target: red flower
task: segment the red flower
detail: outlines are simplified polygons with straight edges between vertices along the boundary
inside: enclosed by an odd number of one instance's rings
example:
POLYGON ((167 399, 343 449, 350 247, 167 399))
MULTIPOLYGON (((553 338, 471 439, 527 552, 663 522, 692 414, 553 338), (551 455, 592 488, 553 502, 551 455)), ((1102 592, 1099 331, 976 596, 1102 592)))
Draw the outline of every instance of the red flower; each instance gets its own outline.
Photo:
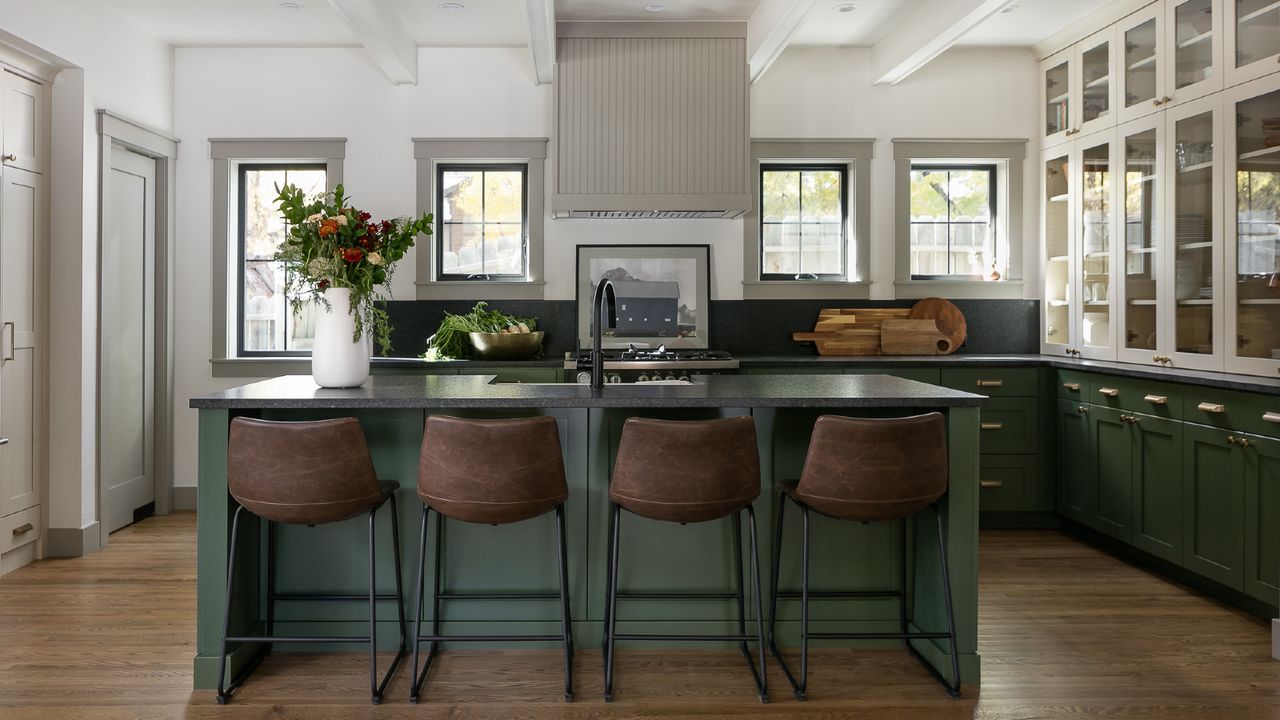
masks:
POLYGON ((366 250, 370 248, 371 244, 371 239, 367 236, 362 236, 357 241, 360 246, 366 250))
POLYGON ((393 225, 389 220, 384 220, 381 224, 381 232, 384 234, 389 234, 393 229, 393 225))
POLYGON ((357 263, 364 257, 364 251, 356 246, 352 248, 344 248, 342 252, 342 256, 345 261, 349 263, 357 263))
POLYGON ((329 287, 330 283, 328 279, 322 279, 317 286, 320 291, 324 291, 329 287))
POLYGON ((366 226, 366 234, 371 237, 377 234, 379 230, 379 225, 371 223, 366 226))
POLYGON ((358 217, 359 221, 364 222, 368 221, 371 217, 371 214, 367 212, 362 211, 358 213, 358 217))

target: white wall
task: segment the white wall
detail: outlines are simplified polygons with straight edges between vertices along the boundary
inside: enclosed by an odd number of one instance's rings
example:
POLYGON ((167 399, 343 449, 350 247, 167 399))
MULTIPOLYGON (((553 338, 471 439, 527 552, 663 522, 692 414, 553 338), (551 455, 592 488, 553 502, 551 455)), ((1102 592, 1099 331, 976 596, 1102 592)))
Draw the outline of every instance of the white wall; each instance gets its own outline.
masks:
POLYGON ((53 270, 50 286, 50 442, 48 507, 50 528, 85 528, 96 520, 96 367, 98 203, 98 147, 95 112, 102 108, 165 132, 173 130, 173 64, 170 46, 144 34, 139 28, 97 0, 0 0, 0 33, 37 47, 43 59, 65 68, 54 83, 50 189, 52 213, 50 235, 53 270))

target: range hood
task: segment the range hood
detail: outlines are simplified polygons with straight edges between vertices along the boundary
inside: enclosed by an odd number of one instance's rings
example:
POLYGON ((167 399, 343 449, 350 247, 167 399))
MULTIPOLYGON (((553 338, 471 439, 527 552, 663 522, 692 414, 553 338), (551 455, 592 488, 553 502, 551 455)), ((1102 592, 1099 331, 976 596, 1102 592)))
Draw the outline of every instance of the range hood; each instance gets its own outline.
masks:
POLYGON ((742 23, 560 23, 557 44, 554 172, 549 204, 554 217, 612 219, 736 218, 751 208, 746 25, 742 23))

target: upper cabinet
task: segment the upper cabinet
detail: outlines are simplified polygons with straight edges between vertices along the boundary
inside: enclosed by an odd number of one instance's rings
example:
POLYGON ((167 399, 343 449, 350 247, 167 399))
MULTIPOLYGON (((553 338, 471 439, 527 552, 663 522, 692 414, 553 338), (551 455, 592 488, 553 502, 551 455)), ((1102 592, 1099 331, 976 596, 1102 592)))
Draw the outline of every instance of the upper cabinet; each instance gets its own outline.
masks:
POLYGON ((6 166, 43 174, 47 166, 46 110, 48 101, 46 86, 28 79, 9 70, 1 70, 0 75, 0 88, 3 92, 0 102, 0 111, 3 115, 0 124, 0 161, 6 166))
POLYGON ((1041 72, 1043 97, 1042 108, 1042 125, 1045 129, 1045 145, 1051 145, 1069 138, 1077 132, 1075 115, 1079 100, 1073 102, 1073 90, 1076 83, 1074 49, 1069 48, 1048 58, 1041 63, 1041 72))
POLYGON ((1225 0, 1226 8, 1224 25, 1227 29, 1225 51, 1227 83, 1233 85, 1280 71, 1280 0, 1225 0))
POLYGON ((1176 104, 1192 100, 1222 89, 1224 85, 1222 68, 1223 42, 1221 0, 1165 0, 1165 44, 1168 63, 1165 75, 1165 96, 1167 104, 1176 104))
POLYGON ((1117 27, 1118 37, 1123 49, 1121 55, 1119 120, 1123 122, 1140 117, 1154 111, 1167 102, 1164 98, 1164 73, 1167 62, 1162 55, 1165 51, 1163 36, 1164 17, 1162 3, 1156 3, 1122 20, 1117 27))
POLYGON ((1075 46, 1076 61, 1080 71, 1079 99, 1080 119, 1076 125, 1084 135, 1116 124, 1117 75, 1118 53, 1116 47, 1114 28, 1109 28, 1086 39, 1075 46))

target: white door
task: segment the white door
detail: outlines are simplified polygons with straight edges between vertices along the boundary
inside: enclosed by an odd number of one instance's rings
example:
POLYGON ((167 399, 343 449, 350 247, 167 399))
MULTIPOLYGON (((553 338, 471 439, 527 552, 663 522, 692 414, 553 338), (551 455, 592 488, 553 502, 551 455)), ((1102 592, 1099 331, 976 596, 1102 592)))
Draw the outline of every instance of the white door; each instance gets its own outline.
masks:
POLYGON ((41 497, 35 471, 36 454, 34 426, 37 418, 35 385, 37 341, 35 303, 36 254, 39 240, 43 237, 43 180, 40 175, 7 165, 0 172, 4 182, 0 186, 0 439, 0 517, 38 505, 41 497))
POLYGON ((107 533, 134 522, 136 509, 154 508, 155 495, 153 466, 154 340, 155 160, 116 146, 111 151, 111 168, 103 199, 103 244, 101 255, 100 362, 100 427, 99 462, 103 494, 102 515, 107 533))

